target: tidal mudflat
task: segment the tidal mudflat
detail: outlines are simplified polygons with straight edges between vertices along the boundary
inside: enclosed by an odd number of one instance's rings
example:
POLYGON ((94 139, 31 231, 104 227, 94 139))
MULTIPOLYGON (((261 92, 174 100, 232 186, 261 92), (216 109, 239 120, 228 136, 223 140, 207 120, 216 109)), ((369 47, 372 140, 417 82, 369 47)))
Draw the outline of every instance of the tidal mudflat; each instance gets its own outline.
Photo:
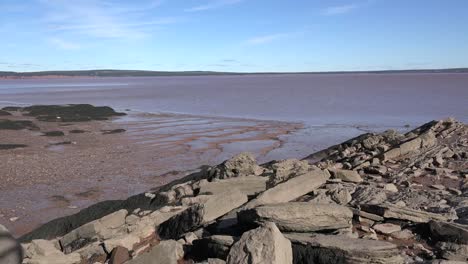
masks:
MULTIPOLYGON (((260 163, 275 159, 300 158, 365 132, 379 132, 390 128, 405 131, 429 120, 452 116, 464 122, 468 122, 468 74, 313 74, 293 75, 278 75, 133 78, 88 78, 0 80, 0 106, 44 104, 87 103, 98 105, 109 105, 129 115, 106 121, 95 121, 68 124, 37 121, 41 132, 33 130, 9 131, 0 129, 0 159, 2 164, 0 190, 0 221, 16 234, 27 232, 41 223, 59 216, 71 214, 95 202, 110 199, 121 199, 171 181, 199 168, 201 164, 214 165, 242 151, 255 152, 260 163), (44 136, 43 132, 63 131, 64 135, 44 136)), ((1 119, 29 119, 15 115, 1 119)))

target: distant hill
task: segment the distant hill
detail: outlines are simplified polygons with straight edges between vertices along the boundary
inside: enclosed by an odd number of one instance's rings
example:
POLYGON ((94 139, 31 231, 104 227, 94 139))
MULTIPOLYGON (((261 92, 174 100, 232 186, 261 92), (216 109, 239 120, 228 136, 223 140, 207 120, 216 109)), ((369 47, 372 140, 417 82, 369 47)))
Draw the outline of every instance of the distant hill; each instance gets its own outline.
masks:
POLYGON ((202 76, 225 75, 240 75, 263 74, 356 74, 360 73, 369 74, 376 73, 376 74, 409 73, 468 73, 468 68, 453 68, 449 69, 429 69, 407 70, 395 70, 373 71, 345 71, 323 72, 258 72, 246 73, 226 72, 204 71, 153 71, 131 70, 90 70, 68 71, 50 71, 28 72, 18 72, 0 71, 0 78, 22 78, 45 77, 146 77, 169 76, 202 76))

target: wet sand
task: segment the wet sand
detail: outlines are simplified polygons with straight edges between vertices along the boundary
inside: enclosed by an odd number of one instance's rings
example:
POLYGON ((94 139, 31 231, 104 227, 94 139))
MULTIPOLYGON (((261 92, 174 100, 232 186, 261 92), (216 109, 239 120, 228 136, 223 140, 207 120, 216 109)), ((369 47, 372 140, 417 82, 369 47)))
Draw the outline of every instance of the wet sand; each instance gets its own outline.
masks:
POLYGON ((40 131, 20 130, 0 130, 0 144, 24 144, 28 147, 0 151, 0 163, 2 167, 0 174, 0 221, 16 235, 24 234, 40 224, 58 217, 71 214, 99 201, 114 199, 123 199, 134 194, 140 193, 183 176, 195 170, 202 164, 213 165, 241 151, 253 151, 260 159, 283 144, 281 137, 302 128, 302 124, 282 122, 169 114, 130 113, 127 117, 117 118, 111 121, 97 121, 73 123, 60 123, 40 122, 30 117, 16 116, 5 118, 17 120, 31 119, 40 127, 40 131), (53 137, 42 136, 42 131, 64 131, 65 136, 53 137), (125 133, 111 134, 103 134, 104 130, 121 129, 126 129, 125 133), (71 130, 84 130, 86 133, 72 134, 71 130), (9 220, 18 217, 16 221, 9 220))

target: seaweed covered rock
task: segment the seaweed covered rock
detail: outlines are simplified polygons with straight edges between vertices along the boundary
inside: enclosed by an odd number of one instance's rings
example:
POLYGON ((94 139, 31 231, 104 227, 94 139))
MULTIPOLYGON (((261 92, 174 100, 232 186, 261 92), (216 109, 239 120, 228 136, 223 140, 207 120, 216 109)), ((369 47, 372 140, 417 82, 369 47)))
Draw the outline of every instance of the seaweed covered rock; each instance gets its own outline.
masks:
POLYGON ((71 104, 69 105, 36 105, 22 108, 21 111, 27 112, 27 115, 34 116, 40 121, 57 122, 78 122, 96 120, 106 120, 110 117, 127 115, 125 113, 121 113, 117 112, 110 107, 106 106, 95 106, 87 104, 71 104))
POLYGON ((39 130, 39 127, 32 122, 33 121, 25 120, 11 120, 3 119, 5 120, 0 120, 0 130, 4 129, 5 130, 20 130, 24 129, 33 130, 39 130))

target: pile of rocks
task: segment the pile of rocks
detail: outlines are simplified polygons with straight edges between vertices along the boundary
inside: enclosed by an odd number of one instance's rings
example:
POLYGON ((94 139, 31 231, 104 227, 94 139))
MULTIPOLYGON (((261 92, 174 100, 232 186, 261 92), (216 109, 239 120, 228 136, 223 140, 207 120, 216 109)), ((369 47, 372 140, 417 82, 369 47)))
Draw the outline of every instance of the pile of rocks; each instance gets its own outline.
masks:
POLYGON ((451 119, 426 124, 406 134, 389 131, 379 134, 366 134, 312 155, 301 161, 292 159, 258 165, 252 155, 243 153, 221 164, 149 193, 133 201, 152 204, 140 209, 121 209, 82 225, 72 230, 63 229, 58 236, 42 233, 33 233, 23 238, 24 263, 130 263, 135 264, 160 263, 339 263, 467 263, 468 257, 468 126, 451 119))

